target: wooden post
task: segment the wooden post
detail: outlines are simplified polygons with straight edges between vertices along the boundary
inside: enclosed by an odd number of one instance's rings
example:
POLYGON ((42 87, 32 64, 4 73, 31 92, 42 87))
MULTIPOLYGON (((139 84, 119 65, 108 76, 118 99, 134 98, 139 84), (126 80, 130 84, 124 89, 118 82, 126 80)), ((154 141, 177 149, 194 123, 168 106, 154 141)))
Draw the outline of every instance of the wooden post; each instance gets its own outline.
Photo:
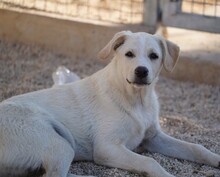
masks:
POLYGON ((144 0, 144 8, 143 21, 144 25, 145 25, 150 28, 152 28, 153 32, 155 32, 157 28, 158 16, 159 15, 158 10, 158 1, 156 0, 144 0))

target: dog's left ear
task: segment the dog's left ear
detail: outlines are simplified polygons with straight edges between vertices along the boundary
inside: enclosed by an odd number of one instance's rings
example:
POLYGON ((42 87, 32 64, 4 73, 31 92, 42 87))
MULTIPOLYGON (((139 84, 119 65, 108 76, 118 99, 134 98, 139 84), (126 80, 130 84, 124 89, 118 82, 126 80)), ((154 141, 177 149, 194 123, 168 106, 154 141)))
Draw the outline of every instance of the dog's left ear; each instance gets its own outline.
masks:
POLYGON ((104 60, 105 59, 106 59, 115 51, 125 42, 127 36, 130 35, 131 35, 132 32, 128 31, 123 31, 116 33, 114 36, 106 46, 99 52, 98 56, 99 58, 104 60))
POLYGON ((174 68, 179 58, 180 50, 179 46, 178 46, 175 44, 163 38, 162 36, 156 35, 156 36, 159 40, 160 45, 161 45, 163 56, 163 63, 164 67, 168 72, 172 72, 172 71, 174 68))

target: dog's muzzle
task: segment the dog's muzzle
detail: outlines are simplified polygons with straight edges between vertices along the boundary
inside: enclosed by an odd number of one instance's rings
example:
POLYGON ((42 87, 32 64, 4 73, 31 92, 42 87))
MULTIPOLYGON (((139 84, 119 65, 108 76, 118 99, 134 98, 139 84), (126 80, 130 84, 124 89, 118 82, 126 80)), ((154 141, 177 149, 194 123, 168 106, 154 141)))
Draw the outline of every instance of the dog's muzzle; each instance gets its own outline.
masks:
POLYGON ((130 81, 127 79, 126 79, 129 84, 134 84, 138 86, 149 85, 150 85, 150 84, 147 79, 148 78, 148 74, 149 72, 147 68, 143 66, 140 66, 136 68, 134 72, 135 76, 135 77, 134 81, 130 81))

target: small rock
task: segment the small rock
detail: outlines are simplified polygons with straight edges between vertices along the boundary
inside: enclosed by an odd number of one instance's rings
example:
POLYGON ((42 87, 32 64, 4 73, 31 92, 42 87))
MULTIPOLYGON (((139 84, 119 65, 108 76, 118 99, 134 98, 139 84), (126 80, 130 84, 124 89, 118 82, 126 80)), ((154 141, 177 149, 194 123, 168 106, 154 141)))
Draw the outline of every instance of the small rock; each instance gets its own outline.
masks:
POLYGON ((215 172, 213 170, 209 170, 205 172, 204 171, 204 175, 207 177, 215 177, 215 172))

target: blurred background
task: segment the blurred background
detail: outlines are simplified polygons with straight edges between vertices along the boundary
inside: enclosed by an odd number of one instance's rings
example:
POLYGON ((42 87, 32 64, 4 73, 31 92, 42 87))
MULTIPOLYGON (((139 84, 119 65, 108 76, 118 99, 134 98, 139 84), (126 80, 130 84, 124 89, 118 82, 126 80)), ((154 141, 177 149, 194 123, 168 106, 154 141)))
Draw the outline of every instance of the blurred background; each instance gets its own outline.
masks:
POLYGON ((190 80, 195 82, 220 85, 219 53, 220 43, 220 0, 0 0, 0 38, 10 39, 11 40, 45 47, 51 50, 75 57, 95 59, 98 51, 104 46, 114 33, 122 30, 141 31, 152 33, 158 32, 167 38, 179 44, 182 52, 180 61, 175 73, 171 75, 164 72, 161 74, 174 78, 182 80, 190 80), (206 70, 210 71, 204 74, 206 70), (183 71, 187 69, 187 73, 183 71))

